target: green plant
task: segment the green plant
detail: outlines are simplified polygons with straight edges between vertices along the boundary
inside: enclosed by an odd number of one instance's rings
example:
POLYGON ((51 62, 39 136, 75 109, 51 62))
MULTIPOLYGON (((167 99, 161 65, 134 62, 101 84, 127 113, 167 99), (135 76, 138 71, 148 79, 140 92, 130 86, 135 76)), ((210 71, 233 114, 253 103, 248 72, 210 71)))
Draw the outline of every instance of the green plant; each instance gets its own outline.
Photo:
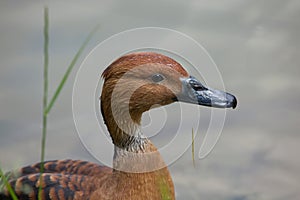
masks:
POLYGON ((4 187, 6 187, 11 196, 13 200, 18 200, 18 199, 14 191, 8 181, 7 178, 0 168, 0 180, 4 182, 1 183, 0 181, 0 192, 1 192, 3 188, 4 190, 4 187))
MULTIPOLYGON (((44 81, 43 86, 43 102, 42 125, 42 129, 41 150, 41 154, 40 163, 41 161, 40 170, 40 178, 39 182, 40 182, 39 186, 38 199, 41 199, 42 191, 42 173, 44 172, 45 150, 45 146, 47 134, 47 122, 48 116, 60 93, 61 93, 62 89, 66 82, 71 72, 78 60, 84 49, 95 33, 99 29, 99 25, 94 28, 89 34, 85 40, 82 44, 72 60, 69 65, 66 71, 54 93, 53 97, 51 99, 49 104, 48 101, 48 80, 49 58, 49 54, 48 50, 49 46, 49 10, 46 5, 44 8, 44 27, 43 31, 44 37, 44 56, 43 77, 44 81)), ((14 191, 0 168, 0 177, 4 184, 4 188, 5 186, 13 199, 14 200, 18 199, 14 191)))
POLYGON ((195 167, 195 144, 194 140, 195 140, 194 130, 192 127, 192 158, 194 169, 195 167))

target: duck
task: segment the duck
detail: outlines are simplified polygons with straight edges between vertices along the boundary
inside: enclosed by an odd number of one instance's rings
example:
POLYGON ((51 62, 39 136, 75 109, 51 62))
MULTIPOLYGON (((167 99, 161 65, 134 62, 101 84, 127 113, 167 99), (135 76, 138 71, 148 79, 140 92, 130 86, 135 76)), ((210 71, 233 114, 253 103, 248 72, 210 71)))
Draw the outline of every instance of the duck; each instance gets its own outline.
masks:
MULTIPOLYGON (((107 200, 175 200, 174 184, 167 166, 155 145, 142 133, 141 126, 142 114, 155 107, 162 106, 177 102, 181 102, 204 106, 220 108, 236 108, 237 100, 235 96, 229 93, 209 88, 187 72, 181 64, 168 56, 154 52, 134 52, 122 56, 114 61, 103 71, 102 76, 104 82, 100 100, 102 116, 114 146, 114 152, 112 168, 95 163, 79 160, 53 160, 44 162, 44 170, 41 174, 41 163, 26 166, 10 174, 7 179, 19 200, 32 199, 38 199, 38 187, 42 186, 41 200, 64 200, 68 199, 107 200)), ((12 199, 6 188, 0 192, 0 199, 12 199)))

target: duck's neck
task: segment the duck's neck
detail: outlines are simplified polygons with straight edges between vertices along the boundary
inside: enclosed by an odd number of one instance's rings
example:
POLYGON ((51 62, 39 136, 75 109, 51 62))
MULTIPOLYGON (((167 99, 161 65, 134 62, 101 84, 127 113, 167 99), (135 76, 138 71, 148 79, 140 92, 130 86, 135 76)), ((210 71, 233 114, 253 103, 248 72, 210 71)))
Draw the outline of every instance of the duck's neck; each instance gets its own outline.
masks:
POLYGON ((102 107, 105 122, 112 138, 112 140, 115 146, 113 162, 114 169, 116 170, 135 173, 140 172, 148 172, 157 170, 166 167, 166 166, 156 147, 152 144, 150 140, 143 135, 141 131, 140 118, 133 120, 120 115, 114 116, 108 107, 104 108, 102 107))
MULTIPOLYGON (((120 190, 124 190, 124 186, 126 185, 130 191, 130 199, 141 199, 140 196, 141 193, 150 194, 155 197, 149 199, 174 199, 174 188, 170 174, 165 164, 156 147, 152 144, 150 140, 143 136, 140 125, 142 113, 134 112, 134 116, 129 117, 126 113, 126 104, 122 110, 122 103, 127 101, 125 100, 120 101, 119 104, 115 104, 116 111, 113 115, 112 109, 111 92, 104 87, 101 97, 101 109, 105 123, 111 136, 115 148, 113 162, 113 172, 112 177, 118 186, 121 186, 120 190), (162 193, 166 194, 171 198, 161 198, 162 193)), ((125 199, 129 199, 125 197, 121 197, 125 199)))
POLYGON ((147 138, 142 135, 140 123, 136 122, 134 122, 130 119, 124 118, 126 117, 113 116, 111 112, 106 112, 104 115, 104 119, 109 132, 111 136, 113 142, 116 147, 122 149, 135 152, 136 151, 142 151, 145 146, 146 145, 150 142, 147 138))

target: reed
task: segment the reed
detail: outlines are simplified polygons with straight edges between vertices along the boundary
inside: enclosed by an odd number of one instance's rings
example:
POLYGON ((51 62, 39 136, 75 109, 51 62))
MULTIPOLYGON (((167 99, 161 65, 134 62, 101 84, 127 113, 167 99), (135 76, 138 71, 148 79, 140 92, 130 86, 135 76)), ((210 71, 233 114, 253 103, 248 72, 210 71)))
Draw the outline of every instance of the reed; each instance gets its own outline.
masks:
MULTIPOLYGON (((38 198, 40 200, 42 199, 42 175, 44 171, 45 154, 46 144, 47 132, 47 128, 48 116, 64 86, 69 76, 85 48, 95 33, 99 28, 98 24, 89 34, 82 44, 72 60, 71 61, 58 86, 55 91, 53 96, 50 100, 50 103, 48 103, 48 85, 49 79, 48 75, 49 65, 49 10, 46 5, 44 8, 44 24, 43 33, 44 37, 43 52, 44 59, 43 72, 43 96, 42 127, 41 148, 40 163, 41 161, 40 170, 40 174, 38 198)), ((10 194, 13 200, 18 200, 18 199, 15 193, 6 177, 3 173, 0 166, 0 179, 3 183, 4 187, 6 187, 10 194)))

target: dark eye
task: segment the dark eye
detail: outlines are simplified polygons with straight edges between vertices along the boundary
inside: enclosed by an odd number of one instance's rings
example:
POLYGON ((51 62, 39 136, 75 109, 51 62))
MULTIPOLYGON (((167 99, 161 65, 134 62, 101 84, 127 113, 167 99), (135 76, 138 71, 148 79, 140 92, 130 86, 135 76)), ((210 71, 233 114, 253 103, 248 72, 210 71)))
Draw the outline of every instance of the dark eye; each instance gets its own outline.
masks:
POLYGON ((160 74, 156 74, 151 77, 151 78, 153 82, 157 83, 163 80, 164 80, 164 76, 160 74))

